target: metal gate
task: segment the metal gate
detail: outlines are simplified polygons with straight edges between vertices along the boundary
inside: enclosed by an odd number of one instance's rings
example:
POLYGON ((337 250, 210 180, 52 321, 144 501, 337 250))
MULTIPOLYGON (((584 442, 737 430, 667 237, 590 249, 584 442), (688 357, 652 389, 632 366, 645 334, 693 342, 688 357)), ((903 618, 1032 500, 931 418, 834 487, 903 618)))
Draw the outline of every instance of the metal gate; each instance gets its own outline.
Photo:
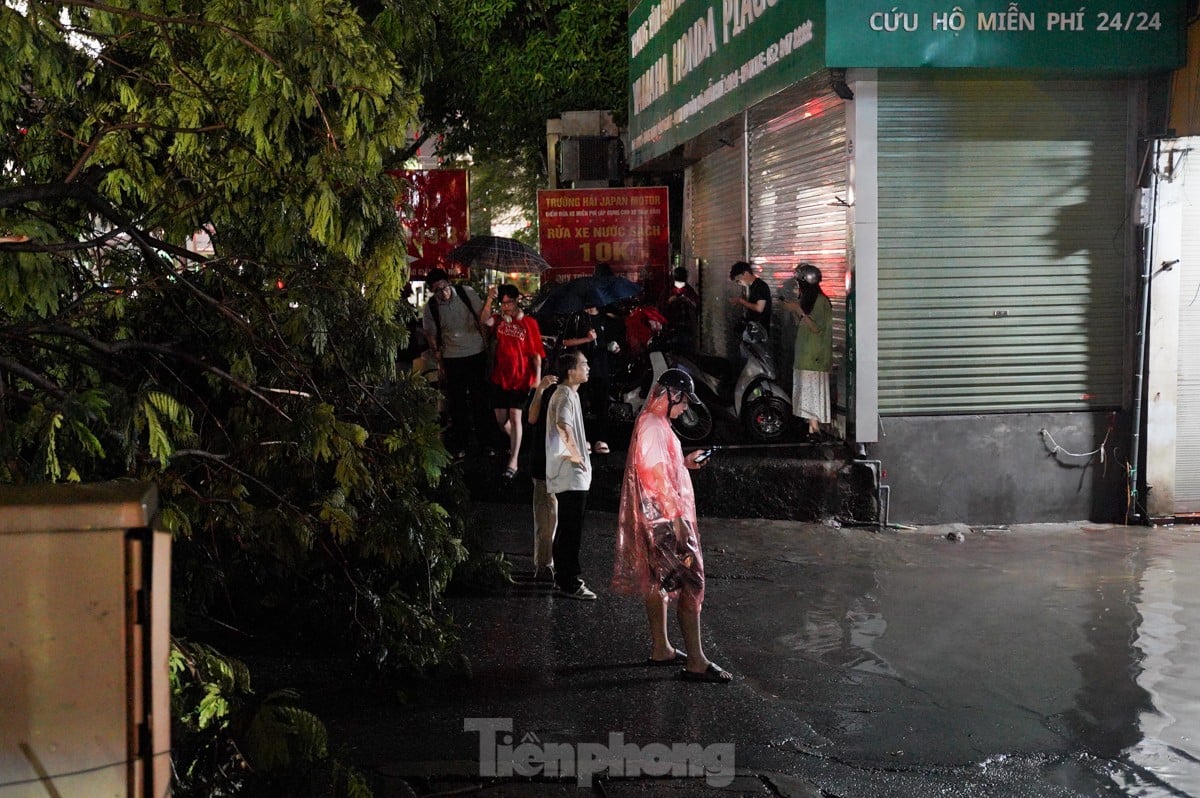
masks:
POLYGON ((1200 513, 1200 164, 1195 161, 1197 150, 1193 149, 1183 162, 1180 171, 1183 183, 1182 228, 1179 305, 1178 378, 1176 429, 1175 512, 1179 514, 1200 513))
POLYGON ((879 86, 879 401, 881 414, 1073 410, 1121 406, 1125 392, 1126 367, 1127 215, 1130 152, 1129 83, 1122 81, 881 80, 879 86))
MULTIPOLYGON (((828 76, 822 73, 760 103, 750 110, 749 193, 751 255, 774 292, 792 280, 795 265, 808 260, 822 270, 822 288, 832 301, 834 315, 834 368, 839 368, 844 360, 846 333, 845 325, 847 254, 847 189, 848 185, 845 103, 830 90, 828 76)), ((783 356, 780 372, 786 383, 791 379, 790 363, 797 322, 776 303, 773 329, 777 351, 783 356)))
POLYGON ((743 258, 743 139, 726 140, 716 150, 688 169, 685 175, 685 217, 688 221, 685 253, 690 265, 699 264, 698 285, 701 296, 701 325, 699 347, 704 352, 726 357, 733 351, 733 328, 728 317, 728 271, 730 264, 743 258))

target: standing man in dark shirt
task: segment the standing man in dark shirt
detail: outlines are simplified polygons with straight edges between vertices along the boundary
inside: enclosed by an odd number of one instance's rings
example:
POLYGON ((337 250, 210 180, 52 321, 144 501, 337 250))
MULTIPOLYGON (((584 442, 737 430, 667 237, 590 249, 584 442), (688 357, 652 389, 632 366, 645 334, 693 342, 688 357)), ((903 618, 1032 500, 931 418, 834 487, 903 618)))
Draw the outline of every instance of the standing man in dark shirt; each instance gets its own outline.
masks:
POLYGON ((756 322, 762 326, 764 331, 769 331, 771 320, 771 306, 772 300, 769 287, 764 281, 756 276, 750 264, 744 261, 737 261, 730 268, 730 279, 747 292, 745 296, 739 295, 730 298, 731 304, 745 309, 744 322, 756 322))

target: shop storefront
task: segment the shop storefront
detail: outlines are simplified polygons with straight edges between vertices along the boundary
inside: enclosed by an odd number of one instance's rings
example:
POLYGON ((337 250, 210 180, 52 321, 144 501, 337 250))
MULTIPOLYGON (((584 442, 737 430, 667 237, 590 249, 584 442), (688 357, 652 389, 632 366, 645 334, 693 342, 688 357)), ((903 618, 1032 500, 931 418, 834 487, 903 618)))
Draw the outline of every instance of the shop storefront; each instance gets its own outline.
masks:
MULTIPOLYGON (((1124 517, 1132 404, 1141 223, 1137 210, 1140 137, 1146 129, 1148 76, 1178 67, 1183 59, 1183 2, 1115 3, 1120 9, 1061 12, 1045 4, 969 5, 845 3, 710 0, 702 3, 641 3, 631 17, 631 163, 642 170, 685 162, 684 256, 703 290, 703 344, 711 354, 728 355, 734 344, 735 314, 729 307, 728 265, 739 258, 756 264, 774 291, 782 291, 800 259, 818 264, 838 318, 835 343, 839 429, 885 465, 895 521, 998 523, 1124 517)), ((778 353, 787 362, 793 328, 781 313, 774 326, 778 353)))

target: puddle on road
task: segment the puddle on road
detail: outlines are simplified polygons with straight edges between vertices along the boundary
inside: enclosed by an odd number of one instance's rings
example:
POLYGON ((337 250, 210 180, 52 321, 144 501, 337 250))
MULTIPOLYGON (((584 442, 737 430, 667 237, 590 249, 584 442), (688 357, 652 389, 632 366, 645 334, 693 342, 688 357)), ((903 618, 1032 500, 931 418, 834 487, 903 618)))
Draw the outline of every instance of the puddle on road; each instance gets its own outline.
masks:
MULTIPOLYGON (((851 690, 872 676, 896 681, 892 691, 917 704, 914 738, 905 741, 916 759, 945 763, 973 755, 977 763, 1003 752, 1047 750, 1089 771, 1121 794, 1147 796, 1200 795, 1200 578, 1200 536, 1173 531, 1117 528, 1074 533, 1012 532, 970 536, 960 545, 920 535, 895 537, 883 545, 857 532, 822 536, 815 551, 793 551, 781 566, 798 580, 773 575, 779 589, 793 593, 781 618, 788 617, 790 629, 774 630, 774 650, 845 672, 851 690), (948 741, 919 734, 921 720, 936 725, 940 718, 948 729, 970 729, 970 740, 948 741)), ((845 698, 829 695, 830 706, 845 698)))

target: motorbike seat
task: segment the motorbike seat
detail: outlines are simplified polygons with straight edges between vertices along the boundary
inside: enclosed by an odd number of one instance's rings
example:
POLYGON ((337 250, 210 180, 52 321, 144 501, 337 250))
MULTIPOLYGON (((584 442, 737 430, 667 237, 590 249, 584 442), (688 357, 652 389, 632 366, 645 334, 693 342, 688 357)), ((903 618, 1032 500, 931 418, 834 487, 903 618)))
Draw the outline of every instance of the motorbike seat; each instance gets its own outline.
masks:
POLYGON ((732 375, 732 365, 728 359, 722 357, 707 355, 700 355, 696 357, 696 364, 706 373, 716 378, 722 383, 728 382, 732 375))
POLYGON ((722 404, 729 405, 733 404, 733 396, 737 375, 731 362, 724 358, 706 355, 701 355, 696 358, 696 364, 706 373, 715 379, 717 397, 722 404))

